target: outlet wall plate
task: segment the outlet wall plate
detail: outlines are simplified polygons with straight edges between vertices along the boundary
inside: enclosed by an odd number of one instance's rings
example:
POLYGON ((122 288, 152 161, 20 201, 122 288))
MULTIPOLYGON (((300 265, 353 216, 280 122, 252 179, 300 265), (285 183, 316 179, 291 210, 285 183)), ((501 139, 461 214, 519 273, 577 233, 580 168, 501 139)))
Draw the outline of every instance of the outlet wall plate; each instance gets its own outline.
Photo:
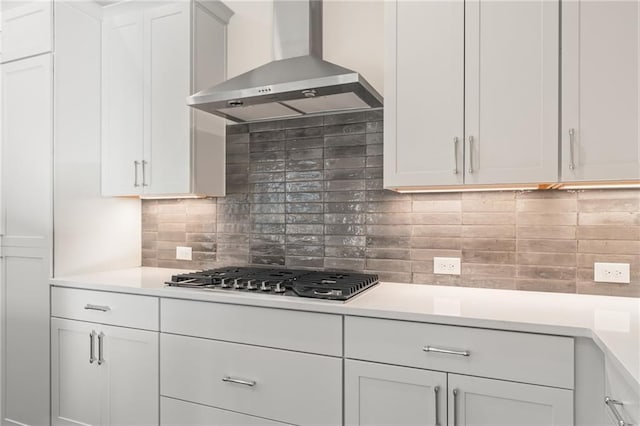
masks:
POLYGON ((192 249, 191 247, 187 247, 177 246, 176 249, 176 259, 179 260, 192 260, 192 249))
POLYGON ((626 263, 608 263, 594 262, 594 282, 620 283, 630 283, 630 264, 626 263))
POLYGON ((461 269, 461 262, 460 258, 450 257, 434 257, 434 274, 460 275, 461 269))

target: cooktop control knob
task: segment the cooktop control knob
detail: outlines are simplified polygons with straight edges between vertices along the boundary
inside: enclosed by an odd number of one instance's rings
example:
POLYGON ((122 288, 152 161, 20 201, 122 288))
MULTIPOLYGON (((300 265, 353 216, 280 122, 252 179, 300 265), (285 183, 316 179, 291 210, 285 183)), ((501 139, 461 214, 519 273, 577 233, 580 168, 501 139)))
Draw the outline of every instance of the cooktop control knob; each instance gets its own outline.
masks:
POLYGON ((222 288, 230 288, 231 286, 231 284, 227 282, 227 278, 222 278, 220 283, 222 288))
POLYGON ((277 282, 275 288, 274 287, 274 292, 279 293, 283 293, 286 291, 286 287, 284 286, 282 282, 277 282))
POLYGON ((269 284, 268 281, 264 280, 266 281, 262 281, 260 289, 262 291, 270 291, 271 289, 271 287, 267 284, 269 284))
POLYGON ((234 281, 233 289, 241 289, 243 287, 240 281, 242 280, 240 278, 236 278, 234 281))
POLYGON ((255 284, 255 280, 248 280, 247 283, 246 289, 249 290, 255 290, 257 289, 257 285, 255 284))

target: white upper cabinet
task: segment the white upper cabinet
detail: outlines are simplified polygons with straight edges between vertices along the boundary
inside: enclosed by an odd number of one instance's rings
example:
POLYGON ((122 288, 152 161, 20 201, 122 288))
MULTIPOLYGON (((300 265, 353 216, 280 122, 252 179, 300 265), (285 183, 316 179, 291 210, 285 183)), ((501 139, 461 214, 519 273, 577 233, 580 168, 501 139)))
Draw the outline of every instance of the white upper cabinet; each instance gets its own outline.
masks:
POLYGON ((557 181, 558 160, 559 68, 559 0, 511 1, 480 0, 466 2, 465 51, 465 184, 507 184, 557 181))
POLYGON ((107 18, 103 22, 103 35, 102 39, 103 53, 102 67, 103 71, 103 118, 102 122, 103 136, 102 152, 103 192, 106 195, 142 194, 141 162, 143 157, 143 39, 143 23, 141 10, 128 13, 107 18))
POLYGON ((103 195, 224 195, 224 133, 225 121, 214 116, 198 114, 186 105, 186 99, 190 94, 225 80, 226 64, 226 23, 233 13, 220 2, 173 2, 160 5, 140 2, 108 7, 103 25, 103 195))
POLYGON ((52 55, 43 55, 2 65, 1 70, 2 92, 1 120, 2 124, 2 177, 1 181, 2 215, 2 245, 7 246, 38 247, 50 247, 52 235, 52 195, 51 186, 52 164, 51 155, 53 144, 53 118, 52 55))
POLYGON ((571 0, 563 2, 562 24, 562 153, 561 180, 567 182, 577 181, 622 180, 640 179, 640 3, 636 1, 583 1, 571 0))
POLYGON ((385 187, 397 187, 423 185, 454 185, 463 183, 463 159, 462 155, 464 96, 464 2, 460 0, 418 2, 402 1, 386 3, 385 18, 387 48, 385 62, 385 116, 384 173, 385 187))
POLYGON ((2 39, 2 62, 7 62, 52 51, 53 39, 53 0, 28 0, 26 1, 1 1, 0 6, 2 12, 1 17, 2 39))
POLYGON ((385 188, 420 187, 468 184, 510 184, 557 181, 558 143, 559 1, 536 1, 514 2, 478 0, 480 1, 391 2, 387 4, 386 15, 387 38, 385 96, 385 188))

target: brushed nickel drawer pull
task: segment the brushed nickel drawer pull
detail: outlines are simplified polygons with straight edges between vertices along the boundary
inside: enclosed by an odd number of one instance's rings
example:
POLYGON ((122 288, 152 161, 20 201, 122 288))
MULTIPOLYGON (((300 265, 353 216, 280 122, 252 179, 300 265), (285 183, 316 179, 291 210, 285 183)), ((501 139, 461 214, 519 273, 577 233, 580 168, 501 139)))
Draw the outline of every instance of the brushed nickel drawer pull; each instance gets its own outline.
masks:
POLYGON ((94 310, 103 312, 107 312, 111 310, 112 309, 108 306, 104 305, 98 305, 88 304, 83 308, 86 310, 94 310))
POLYGON ((461 356, 468 357, 470 356, 470 352, 465 350, 466 351, 461 351, 445 349, 428 346, 425 346, 422 350, 426 352, 430 352, 446 354, 461 356))
POLYGON ((615 400, 610 398, 611 397, 606 396, 604 400, 605 403, 608 407, 616 420, 618 426, 634 426, 631 424, 625 422, 618 410, 616 406, 623 406, 624 404, 620 401, 615 400))
POLYGON ((257 382, 255 381, 251 381, 239 379, 232 378, 232 377, 227 376, 222 378, 222 381, 225 382, 239 384, 247 386, 252 387, 256 386, 257 382))

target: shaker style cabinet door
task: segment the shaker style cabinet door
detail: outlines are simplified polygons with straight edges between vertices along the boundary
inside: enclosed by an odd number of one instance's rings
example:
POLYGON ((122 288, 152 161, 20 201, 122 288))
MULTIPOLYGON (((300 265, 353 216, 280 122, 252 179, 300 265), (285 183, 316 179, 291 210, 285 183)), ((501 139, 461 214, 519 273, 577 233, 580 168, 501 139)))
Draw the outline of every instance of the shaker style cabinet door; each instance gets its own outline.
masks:
POLYGON ((97 336, 100 325, 90 323, 52 318, 51 323, 52 408, 52 425, 56 426, 69 425, 101 425, 101 384, 103 380, 103 369, 97 364, 97 336))
POLYGON ((384 186, 388 188, 433 185, 454 185, 463 183, 463 168, 464 58, 464 2, 460 0, 421 1, 392 1, 386 3, 385 18, 386 36, 385 83, 384 186))
POLYGON ((52 51, 53 11, 53 0, 19 0, 17 1, 4 1, 0 3, 1 12, 2 62, 12 61, 52 51))
POLYGON ((50 247, 52 220, 51 191, 53 132, 53 88, 52 55, 42 55, 35 57, 1 65, 2 94, 1 117, 2 129, 1 185, 2 207, 2 245, 7 246, 38 247, 50 247))
POLYGON ((544 182, 556 182, 558 177, 559 37, 559 0, 502 1, 496 0, 466 1, 465 49, 465 184, 502 184, 544 182))
POLYGON ((447 425, 446 402, 447 373, 359 361, 345 360, 345 424, 349 426, 361 425, 366 426, 386 426, 447 425))
POLYGON ((102 195, 141 195, 143 188, 143 41, 143 26, 142 11, 132 11, 107 18, 103 21, 103 65, 102 88, 103 92, 102 149, 102 195))
POLYGON ((52 409, 53 425, 117 425, 146 426, 159 424, 158 332, 153 332, 57 318, 52 318, 52 409))
POLYGON ((640 3, 636 0, 626 1, 590 1, 569 0, 563 2, 562 19, 562 158, 561 181, 635 180, 640 179, 640 3))
POLYGON ((190 43, 190 2, 175 2, 165 6, 152 8, 144 12, 144 74, 146 79, 144 98, 145 105, 144 136, 144 193, 155 194, 188 193, 190 189, 191 158, 190 107, 186 105, 186 99, 190 94, 190 72, 191 68, 190 43))
POLYGON ((122 327, 101 326, 103 352, 102 356, 105 369, 105 379, 103 383, 102 394, 103 414, 102 421, 104 426, 115 425, 144 426, 159 424, 159 338, 157 332, 139 330, 122 327))
POLYGON ((448 374, 448 425, 454 426, 573 426, 573 392, 569 390, 467 376, 448 374))

